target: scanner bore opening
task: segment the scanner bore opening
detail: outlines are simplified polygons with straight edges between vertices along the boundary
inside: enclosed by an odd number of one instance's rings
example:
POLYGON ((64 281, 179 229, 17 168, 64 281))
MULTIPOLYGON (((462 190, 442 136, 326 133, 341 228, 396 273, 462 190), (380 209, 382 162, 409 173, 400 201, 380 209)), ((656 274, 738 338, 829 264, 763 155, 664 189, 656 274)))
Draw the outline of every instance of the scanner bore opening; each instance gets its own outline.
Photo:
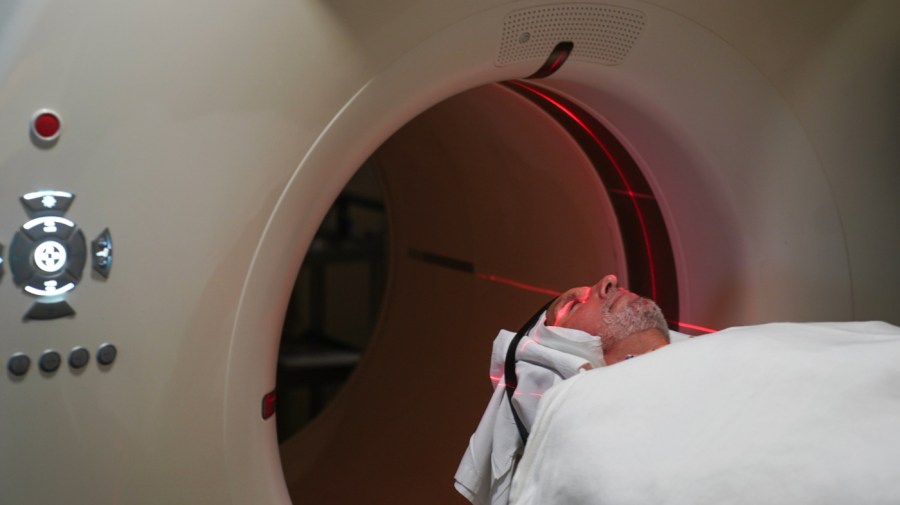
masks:
MULTIPOLYGON (((333 465, 335 474, 350 475, 358 463, 361 478, 376 462, 359 458, 350 463, 336 456, 347 452, 379 454, 384 452, 359 447, 381 443, 370 436, 373 425, 398 432, 398 439, 421 435, 425 444, 446 443, 448 449, 430 451, 440 461, 429 467, 437 480, 453 474, 461 450, 483 407, 484 358, 490 354, 490 340, 499 328, 515 328, 552 294, 616 270, 634 292, 655 298, 667 315, 677 321, 678 305, 674 260, 663 217, 648 181, 626 149, 598 119, 569 99, 532 83, 516 81, 480 87, 450 98, 418 116, 385 142, 363 167, 377 173, 382 186, 390 231, 385 301, 372 334, 377 343, 367 350, 364 362, 319 420, 286 441, 290 433, 279 429, 283 465, 289 488, 308 500, 333 465), (415 380, 409 380, 409 368, 417 369, 415 380), (333 442, 323 443, 322 436, 335 437, 333 442), (423 371, 415 363, 428 363, 423 371)), ((279 419, 287 407, 280 395, 279 419)))

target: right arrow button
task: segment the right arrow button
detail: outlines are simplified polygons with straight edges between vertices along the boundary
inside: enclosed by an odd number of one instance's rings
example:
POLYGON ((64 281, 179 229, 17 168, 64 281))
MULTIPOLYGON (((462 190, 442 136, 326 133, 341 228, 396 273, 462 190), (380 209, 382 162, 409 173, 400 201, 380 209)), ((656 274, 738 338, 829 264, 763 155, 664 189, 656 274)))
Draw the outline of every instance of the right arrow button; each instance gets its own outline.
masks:
POLYGON ((99 273, 103 278, 108 278, 111 269, 113 254, 112 240, 108 227, 95 239, 91 242, 91 256, 93 269, 99 273))

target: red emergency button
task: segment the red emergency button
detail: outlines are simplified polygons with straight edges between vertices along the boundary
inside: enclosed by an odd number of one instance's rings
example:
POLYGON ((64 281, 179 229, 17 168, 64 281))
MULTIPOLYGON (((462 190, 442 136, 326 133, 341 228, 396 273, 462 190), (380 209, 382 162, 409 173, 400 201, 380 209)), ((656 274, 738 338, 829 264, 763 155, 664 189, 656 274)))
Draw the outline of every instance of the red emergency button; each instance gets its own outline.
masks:
POLYGON ((61 120, 58 114, 52 110, 44 109, 39 111, 32 117, 31 129, 34 136, 39 140, 45 142, 50 142, 54 141, 59 137, 61 130, 61 120))

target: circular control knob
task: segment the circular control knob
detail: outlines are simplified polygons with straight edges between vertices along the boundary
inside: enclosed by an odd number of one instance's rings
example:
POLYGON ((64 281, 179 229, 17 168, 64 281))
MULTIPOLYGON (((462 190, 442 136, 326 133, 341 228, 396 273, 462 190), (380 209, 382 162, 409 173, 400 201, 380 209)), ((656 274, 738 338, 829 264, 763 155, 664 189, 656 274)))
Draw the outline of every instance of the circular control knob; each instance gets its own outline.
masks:
POLYGON ((67 252, 65 246, 54 240, 46 240, 38 245, 35 249, 33 255, 35 265, 44 272, 52 274, 58 272, 65 266, 67 259, 67 252))
POLYGON ((52 297, 61 295, 75 288, 81 277, 87 258, 86 243, 83 232, 77 229, 74 223, 64 218, 52 216, 33 219, 26 224, 16 233, 10 246, 9 263, 14 282, 28 293, 37 297, 52 297))

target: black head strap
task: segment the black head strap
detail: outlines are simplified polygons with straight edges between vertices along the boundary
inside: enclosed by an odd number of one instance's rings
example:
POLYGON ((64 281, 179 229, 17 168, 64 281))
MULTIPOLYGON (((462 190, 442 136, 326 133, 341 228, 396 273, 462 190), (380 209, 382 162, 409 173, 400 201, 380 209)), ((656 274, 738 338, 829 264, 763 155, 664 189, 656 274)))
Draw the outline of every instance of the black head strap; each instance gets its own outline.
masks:
POLYGON ((513 339, 508 347, 505 362, 504 377, 507 396, 511 411, 524 446, 527 442, 529 433, 513 405, 513 398, 518 382, 516 372, 516 350, 520 341, 537 322, 553 301, 554 300, 550 300, 533 315, 518 332, 513 339))

